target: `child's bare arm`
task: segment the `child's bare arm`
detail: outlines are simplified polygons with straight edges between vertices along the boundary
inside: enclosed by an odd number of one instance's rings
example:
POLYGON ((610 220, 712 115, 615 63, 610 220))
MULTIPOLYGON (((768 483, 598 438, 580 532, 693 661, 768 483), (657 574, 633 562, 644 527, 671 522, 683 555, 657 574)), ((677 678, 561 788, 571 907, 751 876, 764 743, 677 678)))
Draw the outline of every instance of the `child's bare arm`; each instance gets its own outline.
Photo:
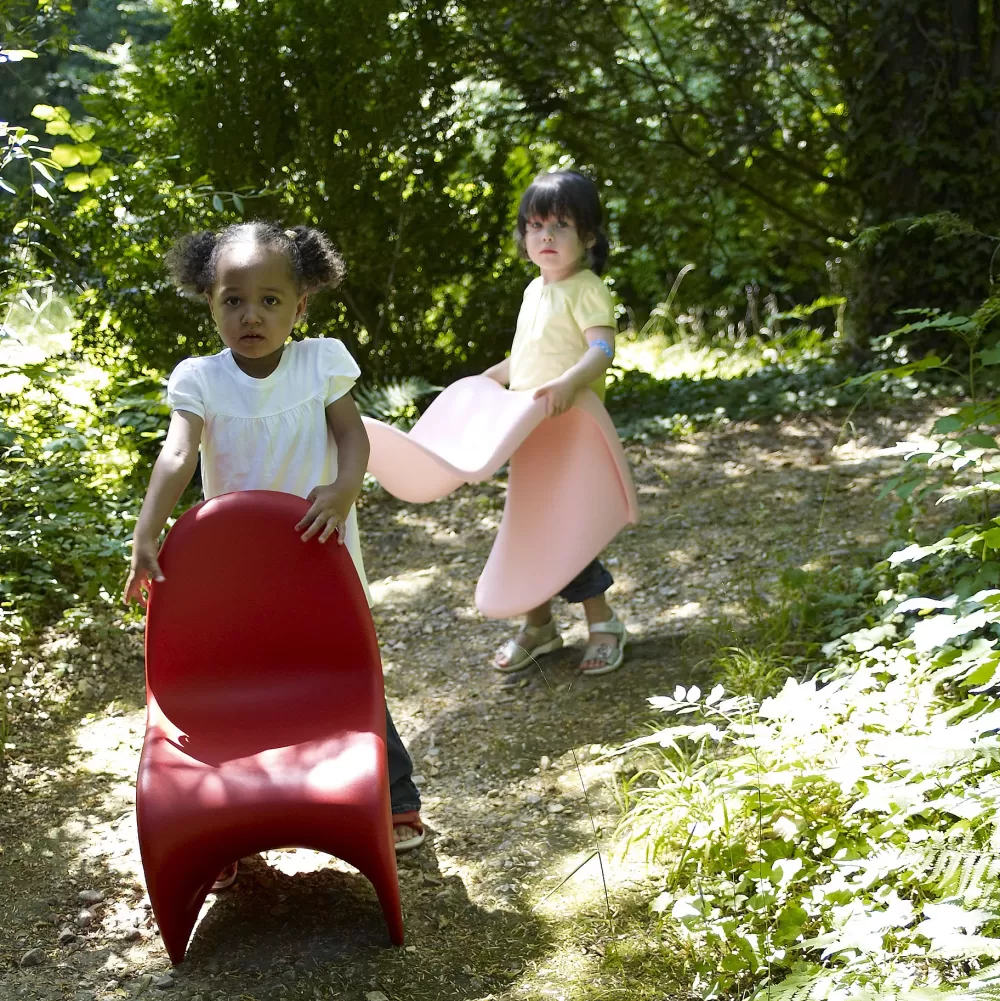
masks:
POLYGON ((126 603, 133 599, 143 606, 151 578, 158 581, 164 578, 157 559, 159 537, 166 522, 192 477, 197 464, 199 443, 204 422, 202 418, 190 412, 177 410, 172 413, 165 442, 154 465, 147 490, 134 532, 131 566, 123 597, 126 603))
POLYGON ((339 543, 343 544, 346 520, 361 491, 370 451, 368 436, 355 403, 348 393, 326 407, 327 421, 336 439, 338 458, 338 475, 333 484, 315 486, 306 499, 312 502, 309 510, 296 527, 304 542, 318 534, 320 542, 325 542, 337 531, 339 543))
POLYGON ((610 365, 614 356, 614 330, 610 327, 590 327, 583 331, 590 346, 581 359, 561 376, 541 386, 535 391, 534 398, 545 397, 547 416, 555 416, 563 412, 571 406, 578 391, 601 377, 610 365))
POLYGON ((504 386, 509 385, 510 377, 510 358, 508 357, 481 373, 504 386))

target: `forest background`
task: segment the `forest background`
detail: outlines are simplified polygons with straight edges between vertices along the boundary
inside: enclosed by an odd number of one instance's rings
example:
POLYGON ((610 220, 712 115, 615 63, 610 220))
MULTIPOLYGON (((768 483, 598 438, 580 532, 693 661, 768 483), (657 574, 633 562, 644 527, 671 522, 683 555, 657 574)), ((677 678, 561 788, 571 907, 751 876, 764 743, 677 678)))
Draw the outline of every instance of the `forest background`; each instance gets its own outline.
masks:
MULTIPOLYGON (((861 398, 944 395, 955 404, 895 483, 906 515, 960 474, 979 478, 959 487, 951 541, 881 568, 921 558, 924 577, 854 588, 855 618, 838 611, 839 632, 908 607, 918 586, 950 610, 1000 582, 989 492, 997 487, 991 374, 997 364, 995 268, 1000 218, 1000 3, 994 0, 552 0, 537 2, 142 0, 119 3, 0 0, 0 600, 0 667, 11 682, 0 705, 0 766, 17 741, 4 742, 24 711, 25 652, 52 623, 84 623, 116 601, 140 494, 164 430, 163 379, 181 357, 216 350, 208 312, 177 294, 163 274, 164 251, 179 234, 259 216, 318 226, 329 233, 348 261, 344 288, 314 303, 302 332, 340 337, 358 360, 366 381, 358 398, 371 413, 406 421, 430 390, 498 360, 509 345, 527 270, 510 240, 518 196, 536 173, 558 165, 586 171, 601 187, 613 249, 609 273, 625 340, 651 335, 722 353, 748 380, 665 379, 663 373, 616 370, 610 398, 624 436, 682 434, 714 422, 819 407, 841 415, 861 398)), ((749 949, 717 991, 745 990, 776 962, 771 910, 766 929, 740 931, 749 949)), ((980 713, 994 639, 964 665, 979 688, 962 712, 980 713)), ((959 645, 994 624, 989 616, 941 640, 959 645)), ((799 944, 818 906, 781 927, 799 944)), ((967 976, 987 954, 970 949, 951 973, 967 976)), ((978 852, 995 836, 985 820, 974 830, 978 852)), ((894 537, 915 544, 918 527, 898 524, 894 537)), ((675 704, 690 711, 702 698, 683 691, 675 704)), ((908 627, 877 642, 907 642, 908 627)))

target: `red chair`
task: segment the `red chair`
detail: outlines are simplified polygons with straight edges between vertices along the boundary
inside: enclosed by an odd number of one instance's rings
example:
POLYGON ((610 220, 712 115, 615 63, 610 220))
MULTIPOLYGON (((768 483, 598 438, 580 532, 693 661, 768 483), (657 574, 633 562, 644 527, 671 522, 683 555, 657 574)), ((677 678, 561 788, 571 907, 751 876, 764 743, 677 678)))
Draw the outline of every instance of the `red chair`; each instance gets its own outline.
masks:
POLYGON ((165 580, 150 589, 146 627, 147 730, 137 778, 137 817, 140 849, 151 905, 172 963, 181 962, 202 904, 219 870, 238 858, 291 844, 330 853, 353 865, 371 881, 379 898, 393 944, 404 942, 390 808, 381 663, 373 623, 361 585, 347 549, 335 541, 303 543, 294 528, 309 506, 303 499, 278 492, 250 491, 219 496, 190 510, 171 528, 160 555, 165 580))

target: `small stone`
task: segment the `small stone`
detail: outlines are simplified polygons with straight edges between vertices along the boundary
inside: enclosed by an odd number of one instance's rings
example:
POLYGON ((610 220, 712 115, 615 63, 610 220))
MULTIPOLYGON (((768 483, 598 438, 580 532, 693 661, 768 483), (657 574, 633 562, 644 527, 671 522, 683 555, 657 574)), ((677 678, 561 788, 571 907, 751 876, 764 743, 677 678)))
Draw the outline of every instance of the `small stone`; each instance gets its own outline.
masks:
POLYGON ((140 929, 136 928, 132 928, 123 935, 123 940, 130 943, 138 941, 142 939, 142 933, 140 929))
POLYGON ((77 936, 73 930, 69 927, 65 927, 59 931, 58 942, 60 946, 65 946, 73 943, 77 941, 77 936))
POLYGON ((160 976, 153 976, 152 981, 152 986, 158 989, 163 990, 169 989, 175 986, 175 979, 169 974, 165 974, 160 976))
POLYGON ((76 917, 77 924, 85 928, 90 926, 93 922, 95 917, 94 913, 86 908, 80 910, 76 917))
POLYGON ((366 1001, 388 1001, 387 995, 379 991, 370 991, 365 994, 366 1001))
POLYGON ((539 764, 540 769, 543 771, 547 770, 551 764, 551 760, 547 755, 543 755, 540 759, 539 764))
POLYGON ((86 889, 78 892, 78 898, 83 904, 92 905, 104 901, 104 894, 95 889, 86 889))
POLYGON ((46 953, 40 948, 33 948, 25 953, 21 958, 20 963, 21 968, 27 968, 39 966, 44 964, 46 960, 46 953))
POLYGON ((551 814, 557 814, 563 812, 565 808, 561 803, 555 802, 548 805, 548 812, 551 814))
POLYGON ((540 802, 542 797, 536 793, 530 793, 525 796, 525 802, 531 805, 535 805, 540 802))

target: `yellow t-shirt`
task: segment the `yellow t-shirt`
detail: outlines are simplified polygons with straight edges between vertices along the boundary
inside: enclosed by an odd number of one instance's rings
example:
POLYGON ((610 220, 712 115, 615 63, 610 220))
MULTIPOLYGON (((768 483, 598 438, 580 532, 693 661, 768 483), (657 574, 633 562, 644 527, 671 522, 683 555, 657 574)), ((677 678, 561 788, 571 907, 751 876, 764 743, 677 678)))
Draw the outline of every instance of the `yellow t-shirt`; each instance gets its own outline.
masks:
MULTIPOLYGON (((583 269, 564 280, 544 284, 541 276, 531 282, 525 291, 510 356, 510 390, 530 390, 561 376, 581 359, 590 347, 583 332, 588 328, 600 326, 615 328, 614 308, 610 292, 601 279, 589 269, 583 269)), ((605 379, 603 375, 590 386, 603 401, 605 393, 605 379)))

